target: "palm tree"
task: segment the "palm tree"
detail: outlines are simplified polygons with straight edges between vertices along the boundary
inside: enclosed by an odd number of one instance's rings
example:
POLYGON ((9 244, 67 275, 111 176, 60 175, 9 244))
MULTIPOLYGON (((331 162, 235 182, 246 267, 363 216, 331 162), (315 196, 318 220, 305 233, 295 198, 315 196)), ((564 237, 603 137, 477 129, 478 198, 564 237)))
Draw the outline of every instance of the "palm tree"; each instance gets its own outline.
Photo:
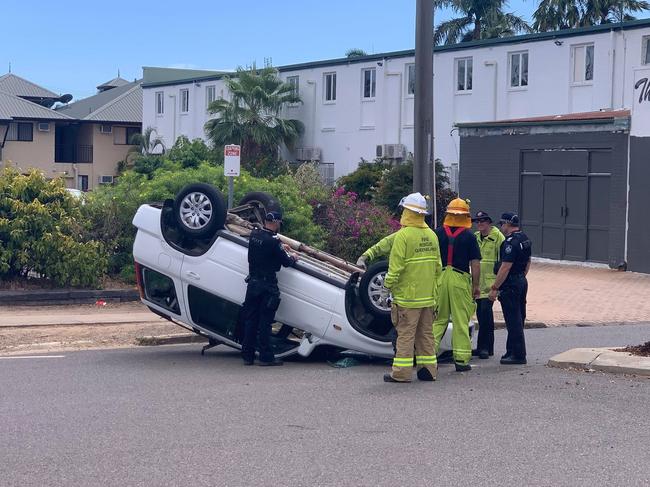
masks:
POLYGON ((304 129, 303 123, 298 120, 281 118, 281 111, 286 104, 300 103, 301 99, 294 86, 279 79, 277 70, 269 66, 259 70, 254 66, 250 69, 238 68, 236 77, 225 78, 225 82, 231 96, 231 100, 219 99, 212 102, 208 108, 209 112, 217 117, 208 121, 205 125, 206 134, 216 148, 228 144, 241 144, 242 163, 250 168, 258 161, 265 158, 277 158, 278 148, 283 144, 290 147, 298 140, 304 129))
POLYGON ((532 32, 531 28, 523 18, 511 13, 507 13, 503 11, 506 4, 506 0, 435 0, 434 4, 437 9, 450 8, 462 16, 440 23, 434 33, 434 44, 453 44, 461 42, 513 35, 522 32, 532 32))
POLYGON ((359 57, 368 56, 367 52, 362 49, 358 48, 351 48, 346 51, 345 56, 348 58, 359 57))
POLYGON ((165 148, 162 138, 158 137, 154 128, 152 127, 147 127, 143 133, 134 134, 128 142, 132 146, 128 151, 125 161, 128 167, 132 164, 135 159, 153 154, 157 147, 161 148, 160 154, 164 154, 165 148))
POLYGON ((533 26, 535 30, 541 32, 626 21, 636 19, 630 14, 649 9, 650 5, 646 0, 542 0, 533 16, 534 22, 533 26))

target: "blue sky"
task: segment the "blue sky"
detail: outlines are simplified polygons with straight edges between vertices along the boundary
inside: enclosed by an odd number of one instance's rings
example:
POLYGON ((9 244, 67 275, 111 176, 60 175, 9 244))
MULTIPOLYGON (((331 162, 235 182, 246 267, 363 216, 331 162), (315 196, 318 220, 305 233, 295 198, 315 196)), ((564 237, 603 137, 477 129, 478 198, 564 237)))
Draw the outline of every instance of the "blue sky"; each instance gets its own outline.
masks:
MULTIPOLYGON (((122 77, 130 80, 141 76, 141 66, 186 67, 204 69, 231 69, 256 62, 261 65, 267 57, 276 65, 342 57, 348 48, 357 47, 372 53, 414 48, 414 30, 415 0, 329 0, 325 2, 289 0, 189 1, 141 0, 102 2, 37 0, 32 2, 2 2, 4 45, 0 50, 0 74, 6 73, 10 62, 14 73, 59 93, 72 93, 76 99, 94 94, 96 86, 116 76, 119 68, 122 77)), ((529 19, 535 8, 536 0, 512 0, 509 9, 529 19)), ((436 22, 451 17, 448 11, 436 15, 436 22)))

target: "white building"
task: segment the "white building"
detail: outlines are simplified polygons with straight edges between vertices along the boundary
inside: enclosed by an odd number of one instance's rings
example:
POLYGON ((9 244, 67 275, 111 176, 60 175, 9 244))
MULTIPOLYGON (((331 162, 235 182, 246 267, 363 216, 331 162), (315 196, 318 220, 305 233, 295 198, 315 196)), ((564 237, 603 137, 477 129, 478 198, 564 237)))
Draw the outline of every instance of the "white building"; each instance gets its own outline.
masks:
MULTIPOLYGON (((636 70, 650 64, 650 19, 626 23, 470 42, 435 48, 434 69, 435 156, 449 166, 460 161, 457 123, 483 122, 539 116, 632 108, 635 91, 632 81, 636 70)), ((355 169, 361 159, 374 160, 380 145, 399 144, 382 149, 397 157, 413 150, 414 128, 414 50, 329 60, 278 67, 281 77, 296 86, 303 101, 300 105, 286 107, 286 117, 300 119, 305 125, 305 132, 296 150, 287 157, 294 159, 317 159, 333 168, 334 177, 338 177, 355 169)), ((154 127, 169 148, 179 135, 205 138, 203 127, 209 116, 206 110, 208 103, 218 97, 228 97, 221 72, 144 67, 143 127, 154 127)), ((633 119, 633 124, 650 123, 633 119)))

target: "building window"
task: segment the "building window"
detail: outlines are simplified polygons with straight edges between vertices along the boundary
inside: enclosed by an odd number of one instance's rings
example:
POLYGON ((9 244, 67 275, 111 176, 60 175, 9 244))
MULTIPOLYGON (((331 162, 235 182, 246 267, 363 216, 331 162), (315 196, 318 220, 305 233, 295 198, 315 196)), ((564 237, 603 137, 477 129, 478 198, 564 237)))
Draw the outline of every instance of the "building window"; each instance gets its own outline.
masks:
POLYGON ((376 94, 376 69, 374 68, 362 69, 362 97, 365 99, 374 99, 376 94))
POLYGON ((642 39, 642 64, 646 65, 650 65, 650 36, 644 36, 642 39))
POLYGON ((112 127, 111 125, 103 124, 101 125, 100 126, 100 133, 105 134, 111 134, 112 132, 112 127))
POLYGON ((115 127, 115 130, 113 130, 114 140, 114 145, 138 145, 137 143, 133 143, 133 139, 134 135, 142 133, 140 127, 115 127))
POLYGON ((88 175, 78 175, 77 189, 86 192, 89 190, 89 179, 88 175))
POLYGON ((472 90, 473 73, 473 61, 471 57, 467 58, 456 59, 456 90, 459 92, 466 92, 472 90))
POLYGON ((572 46, 573 70, 573 83, 581 83, 593 81, 594 71, 594 44, 589 45, 572 46))
POLYGON ((33 123, 29 122, 27 123, 10 123, 6 135, 6 141, 20 141, 33 142, 33 123))
POLYGON ((510 53, 510 87, 524 87, 528 86, 528 52, 510 53))
POLYGON ((216 100, 216 86, 214 85, 209 85, 207 86, 206 87, 206 108, 210 109, 209 108, 210 104, 216 100))
POLYGON ((286 78, 288 79, 286 80, 287 84, 291 87, 291 92, 292 96, 297 97, 295 98, 299 97, 299 76, 291 76, 286 78))
POLYGON ((161 116, 164 112, 164 92, 160 91, 155 93, 156 105, 156 114, 161 116))
POLYGON ((336 73, 324 73, 324 102, 336 102, 336 73))
POLYGON ((180 111, 181 113, 185 113, 189 112, 189 90, 187 89, 181 89, 180 92, 180 111))
POLYGON ((407 96, 413 96, 415 93, 415 64, 408 64, 406 67, 407 81, 406 85, 407 91, 407 96))

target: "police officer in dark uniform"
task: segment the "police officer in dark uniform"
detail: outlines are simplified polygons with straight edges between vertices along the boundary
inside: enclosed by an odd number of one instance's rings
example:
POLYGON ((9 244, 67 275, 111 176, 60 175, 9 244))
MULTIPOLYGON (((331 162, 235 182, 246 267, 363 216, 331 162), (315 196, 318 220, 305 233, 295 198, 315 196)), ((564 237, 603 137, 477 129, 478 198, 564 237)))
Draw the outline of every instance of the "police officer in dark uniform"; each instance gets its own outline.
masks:
POLYGON ((491 288, 489 298, 493 301, 498 297, 501 304, 508 333, 506 347, 506 354, 501 357, 501 364, 526 364, 526 350, 524 334, 524 323, 526 316, 526 299, 528 287, 526 276, 530 268, 532 243, 529 239, 520 229, 520 223, 518 215, 510 212, 501 214, 501 229, 506 238, 500 248, 500 262, 496 264, 499 267, 495 281, 491 288))
POLYGON ((264 366, 283 365, 282 361, 275 359, 270 343, 271 329, 280 301, 280 295, 276 274, 282 266, 292 266, 298 259, 297 255, 288 253, 288 248, 282 244, 277 235, 282 221, 282 214, 278 211, 273 211, 266 214, 264 228, 257 228, 252 230, 249 240, 248 260, 249 264, 249 275, 246 280, 248 284, 246 295, 242 311, 242 317, 244 325, 244 335, 242 343, 242 357, 245 365, 254 365, 256 339, 258 344, 259 358, 259 365, 264 366))

